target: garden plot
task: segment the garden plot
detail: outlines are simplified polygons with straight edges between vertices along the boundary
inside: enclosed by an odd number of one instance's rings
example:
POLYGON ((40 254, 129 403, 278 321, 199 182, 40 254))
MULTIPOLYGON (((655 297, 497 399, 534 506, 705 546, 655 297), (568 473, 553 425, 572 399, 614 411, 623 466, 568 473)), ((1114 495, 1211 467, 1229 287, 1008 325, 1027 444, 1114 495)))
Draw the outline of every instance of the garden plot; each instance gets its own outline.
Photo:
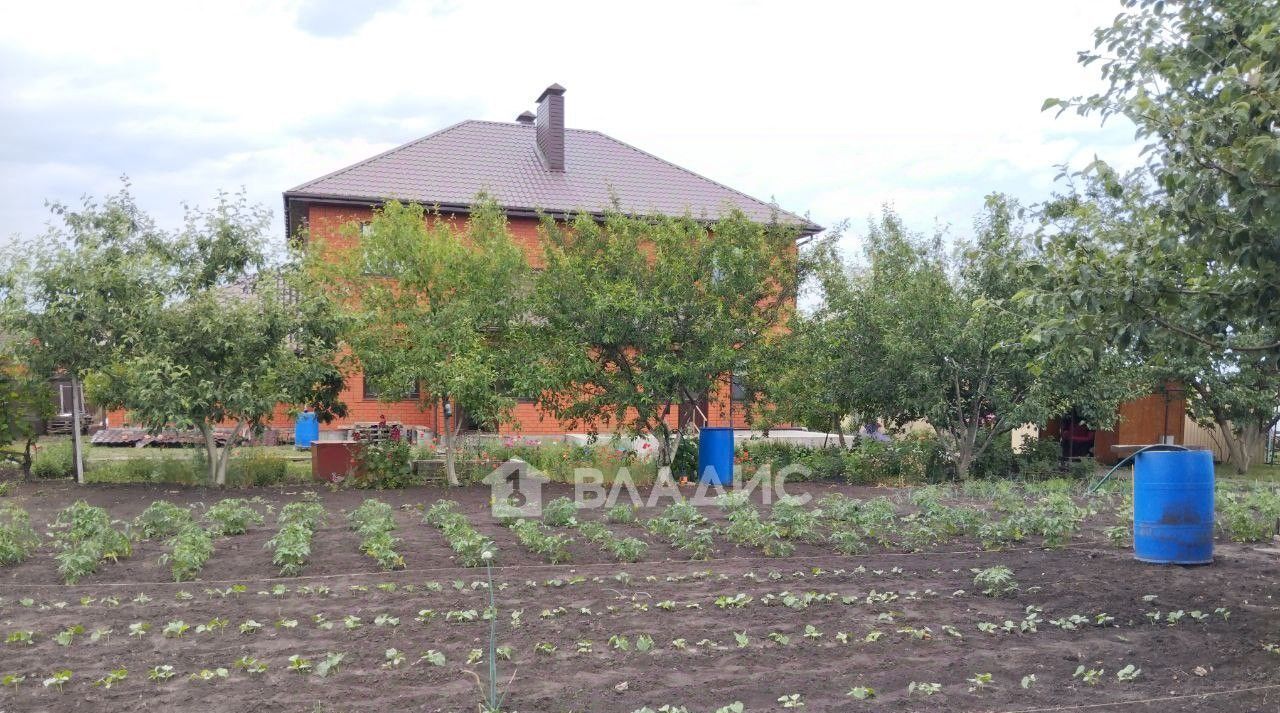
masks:
MULTIPOLYGON (((1045 535, 1024 533, 1020 543, 984 552, 980 534, 983 525, 1005 523, 1000 507, 978 508, 976 494, 818 488, 869 504, 866 522, 889 522, 876 493, 888 499, 900 523, 866 532, 856 507, 833 497, 796 509, 724 500, 717 507, 640 509, 633 521, 621 513, 566 511, 520 527, 486 517, 486 493, 474 490, 301 493, 260 492, 222 508, 244 524, 242 535, 207 515, 224 499, 215 493, 139 489, 23 491, 11 499, 30 513, 41 547, 24 561, 0 569, 0 707, 8 710, 475 710, 481 700, 476 678, 488 683, 490 624, 496 625, 493 655, 502 689, 508 692, 504 711, 1016 710, 1078 704, 1118 703, 1117 710, 1273 710, 1280 704, 1280 561, 1250 548, 1223 542, 1216 565, 1204 568, 1145 567, 1109 543, 1105 533, 1123 499, 1067 500, 1080 510, 1060 547, 1044 550, 1045 535), (129 555, 65 585, 46 529, 75 499, 103 508, 113 529, 141 530, 139 516, 152 525, 152 539, 134 539, 129 555), (280 577, 273 545, 295 518, 281 516, 293 504, 319 507, 304 519, 313 535, 298 576, 280 577), (173 582, 174 538, 198 526, 212 542, 212 553, 190 581, 173 582), (494 610, 484 567, 457 567, 469 554, 492 546, 494 610), (705 553, 683 549, 680 528, 711 535, 707 561, 689 559, 705 553), (633 539, 646 545, 639 562, 620 562, 608 544, 633 539), (854 531, 866 553, 841 556, 832 534, 854 531), (562 537, 570 563, 549 565, 545 538, 562 537), (795 549, 766 557, 771 543, 791 544, 795 549)), ((1023 509, 1050 518, 1067 506, 1061 501, 1023 509)))

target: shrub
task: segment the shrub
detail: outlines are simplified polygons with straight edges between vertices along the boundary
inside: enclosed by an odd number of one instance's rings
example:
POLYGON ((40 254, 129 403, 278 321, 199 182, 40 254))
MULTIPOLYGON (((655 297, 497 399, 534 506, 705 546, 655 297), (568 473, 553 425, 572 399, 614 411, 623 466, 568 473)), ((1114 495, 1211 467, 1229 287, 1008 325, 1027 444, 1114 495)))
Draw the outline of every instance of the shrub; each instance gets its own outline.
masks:
POLYGON ((73 444, 69 441, 60 441, 40 446, 33 457, 31 471, 36 478, 62 478, 74 476, 75 466, 73 444))
POLYGON ((841 481, 852 484, 915 484, 940 481, 946 478, 947 464, 942 446, 935 436, 921 433, 903 435, 890 442, 862 439, 846 450, 835 445, 814 447, 788 442, 752 441, 743 445, 736 458, 746 466, 771 466, 774 475, 791 465, 803 466, 809 473, 790 473, 787 479, 792 481, 815 480, 841 481))
POLYGON ((6 506, 0 510, 0 565, 16 564, 28 558, 35 549, 39 547, 40 537, 31 526, 28 513, 24 510, 11 506, 6 506))
POLYGON ((1255 542, 1268 541, 1277 533, 1277 522, 1280 518, 1280 489, 1274 490, 1259 488, 1241 495, 1233 492, 1223 493, 1220 498, 1218 523, 1232 540, 1239 542, 1255 542))
POLYGON ((382 489, 387 488, 402 488, 416 484, 417 480, 411 471, 412 448, 405 440, 386 440, 366 443, 360 448, 358 458, 365 474, 356 480, 357 487, 382 489))
POLYGON ((682 476, 696 477, 699 452, 699 442, 696 438, 686 434, 681 440, 679 447, 674 456, 671 466, 672 477, 678 478, 682 476))
MULTIPOLYGON (((484 441, 461 449, 458 455, 458 471, 460 479, 465 482, 478 481, 500 465, 513 458, 521 459, 553 481, 575 483, 575 469, 582 468, 599 470, 608 479, 612 478, 620 468, 626 467, 633 481, 639 484, 653 482, 656 477, 656 464, 653 459, 642 459, 632 450, 621 448, 610 442, 581 445, 560 441, 540 443, 531 439, 519 439, 508 437, 498 442, 484 441)), ((419 451, 419 458, 440 458, 439 454, 432 443, 419 451)))

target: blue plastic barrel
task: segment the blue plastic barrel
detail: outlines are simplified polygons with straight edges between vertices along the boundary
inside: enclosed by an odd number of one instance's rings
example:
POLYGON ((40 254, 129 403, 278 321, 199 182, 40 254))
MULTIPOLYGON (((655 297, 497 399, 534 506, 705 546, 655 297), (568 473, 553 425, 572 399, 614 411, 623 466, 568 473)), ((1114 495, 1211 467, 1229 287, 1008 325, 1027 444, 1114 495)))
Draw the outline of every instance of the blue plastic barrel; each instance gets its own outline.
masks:
POLYGON ((299 414, 295 424, 295 447, 301 449, 309 449, 312 442, 318 440, 319 432, 319 425, 317 415, 313 412, 308 410, 299 414))
POLYGON ((1143 562, 1175 564, 1208 564, 1213 558, 1214 492, 1214 472, 1211 451, 1147 451, 1136 454, 1134 472, 1134 546, 1136 559, 1143 562))
POLYGON ((698 461, 699 482, 724 486, 731 485, 733 481, 734 455, 734 429, 722 427, 700 429, 698 461))

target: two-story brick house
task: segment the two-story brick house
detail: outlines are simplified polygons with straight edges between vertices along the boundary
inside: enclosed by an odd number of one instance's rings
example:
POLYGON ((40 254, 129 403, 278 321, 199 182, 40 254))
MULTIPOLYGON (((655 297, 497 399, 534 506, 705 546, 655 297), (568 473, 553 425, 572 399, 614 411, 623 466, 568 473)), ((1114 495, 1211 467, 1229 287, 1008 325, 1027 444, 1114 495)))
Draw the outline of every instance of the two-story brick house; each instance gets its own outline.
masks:
MULTIPOLYGON (((370 220, 372 209, 388 198, 438 207, 443 215, 465 219, 473 199, 482 191, 494 197, 506 210, 511 233, 535 264, 539 258, 538 212, 558 218, 584 211, 599 213, 614 204, 627 213, 685 215, 713 220, 732 205, 758 221, 783 220, 797 223, 806 237, 821 230, 811 222, 596 131, 565 128, 565 88, 552 84, 537 98, 537 113, 522 112, 513 123, 468 120, 302 184, 282 194, 288 235, 310 235, 340 249, 357 233, 343 227, 370 220)), ((389 420, 436 429, 443 423, 439 405, 420 403, 414 393, 397 402, 380 401, 358 373, 350 375, 343 397, 350 409, 343 423, 374 421, 385 415, 389 420)), ((515 413, 521 434, 563 434, 564 426, 529 402, 520 402, 515 413)), ((728 409, 712 404, 701 409, 715 422, 728 409)), ((719 399, 729 400, 728 389, 719 399)))

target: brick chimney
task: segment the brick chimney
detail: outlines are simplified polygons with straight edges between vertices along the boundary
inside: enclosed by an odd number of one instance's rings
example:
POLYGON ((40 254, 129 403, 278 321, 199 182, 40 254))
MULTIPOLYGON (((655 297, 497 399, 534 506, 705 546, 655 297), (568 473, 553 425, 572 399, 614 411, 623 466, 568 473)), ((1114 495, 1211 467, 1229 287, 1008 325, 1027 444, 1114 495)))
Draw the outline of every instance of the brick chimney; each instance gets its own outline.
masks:
POLYGON ((552 84, 544 90, 537 100, 538 104, 535 122, 537 147, 545 166, 551 171, 563 172, 565 168, 564 88, 557 84, 552 84))

